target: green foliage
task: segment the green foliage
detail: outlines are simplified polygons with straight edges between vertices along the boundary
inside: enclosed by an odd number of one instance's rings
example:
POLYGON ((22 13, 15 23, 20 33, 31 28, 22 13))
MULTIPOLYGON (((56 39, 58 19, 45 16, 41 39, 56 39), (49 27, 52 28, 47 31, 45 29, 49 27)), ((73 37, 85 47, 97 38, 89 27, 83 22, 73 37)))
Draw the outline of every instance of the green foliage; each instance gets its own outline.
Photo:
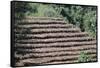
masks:
POLYGON ((86 54, 88 53, 82 52, 81 52, 79 57, 78 60, 80 62, 87 62, 91 61, 92 58, 91 57, 86 54))
POLYGON ((67 18, 65 19, 67 20, 71 23, 79 27, 80 27, 81 23, 79 22, 82 22, 82 9, 84 9, 80 7, 82 6, 71 6, 69 7, 70 6, 63 8, 63 10, 62 15, 67 18))
POLYGON ((89 7, 81 6, 66 6, 65 8, 64 6, 62 13, 63 17, 67 18, 65 19, 69 21, 69 23, 71 23, 75 25, 76 25, 76 26, 81 28, 81 31, 85 31, 88 32, 91 37, 96 37, 96 16, 97 18, 96 14, 96 10, 97 12, 96 7, 91 7, 87 6, 89 7))
POLYGON ((48 4, 32 3, 27 3, 23 2, 19 3, 21 2, 16 2, 15 5, 15 9, 16 11, 15 16, 18 17, 23 18, 21 17, 28 16, 43 17, 62 17, 69 23, 73 24, 78 27, 81 28, 81 31, 85 31, 89 33, 90 36, 95 38, 96 36, 96 26, 97 12, 97 8, 94 6, 84 6, 68 5, 64 5, 48 4))
POLYGON ((31 9, 29 5, 30 4, 28 4, 24 2, 15 2, 15 17, 18 18, 22 18, 26 15, 24 14, 31 9))
POLYGON ((85 14, 83 18, 84 23, 84 27, 85 31, 89 32, 90 36, 96 37, 96 11, 92 11, 90 8, 90 10, 88 10, 85 14), (91 10, 91 13, 90 11, 91 10))
POLYGON ((56 16, 56 12, 51 6, 45 5, 41 5, 40 3, 40 7, 38 9, 37 16, 42 16, 51 17, 56 16))
POLYGON ((29 10, 26 14, 27 17, 27 15, 31 16, 44 17, 42 16, 47 17, 60 17, 60 12, 59 14, 60 10, 61 9, 58 10, 54 9, 52 5, 46 5, 42 4, 30 3, 31 9, 32 7, 31 13, 29 10))

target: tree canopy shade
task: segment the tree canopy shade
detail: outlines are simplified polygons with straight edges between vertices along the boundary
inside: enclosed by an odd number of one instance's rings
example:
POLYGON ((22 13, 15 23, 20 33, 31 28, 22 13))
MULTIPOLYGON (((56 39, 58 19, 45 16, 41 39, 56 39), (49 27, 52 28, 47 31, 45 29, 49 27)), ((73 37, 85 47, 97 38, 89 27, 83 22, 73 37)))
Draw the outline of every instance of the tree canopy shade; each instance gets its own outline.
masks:
POLYGON ((97 20, 96 22, 97 18, 97 7, 95 6, 89 6, 73 5, 69 5, 65 4, 67 5, 54 4, 50 4, 36 3, 19 2, 18 2, 15 2, 15 11, 16 9, 15 14, 15 16, 21 18, 25 16, 29 16, 42 17, 63 17, 65 20, 66 21, 69 23, 74 24, 76 26, 81 28, 81 31, 85 31, 88 32, 91 37, 96 37, 96 30, 97 32, 96 27, 97 20))

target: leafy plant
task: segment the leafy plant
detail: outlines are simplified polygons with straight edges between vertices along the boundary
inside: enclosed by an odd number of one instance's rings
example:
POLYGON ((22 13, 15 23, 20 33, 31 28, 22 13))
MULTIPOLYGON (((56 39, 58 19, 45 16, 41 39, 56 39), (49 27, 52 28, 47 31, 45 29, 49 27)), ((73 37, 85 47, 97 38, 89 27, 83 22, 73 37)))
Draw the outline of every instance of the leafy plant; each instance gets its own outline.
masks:
POLYGON ((91 61, 92 58, 88 55, 86 54, 88 53, 82 52, 81 52, 79 57, 78 60, 80 62, 87 62, 91 61))

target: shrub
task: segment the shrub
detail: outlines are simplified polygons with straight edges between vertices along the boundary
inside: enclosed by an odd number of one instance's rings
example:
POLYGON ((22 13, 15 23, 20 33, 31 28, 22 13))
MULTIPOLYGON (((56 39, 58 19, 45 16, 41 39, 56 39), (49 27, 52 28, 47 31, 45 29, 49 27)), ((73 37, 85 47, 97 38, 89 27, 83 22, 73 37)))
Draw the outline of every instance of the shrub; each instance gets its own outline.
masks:
POLYGON ((81 52, 79 57, 78 60, 80 62, 87 62, 91 61, 92 58, 88 55, 86 54, 88 53, 82 52, 81 52))

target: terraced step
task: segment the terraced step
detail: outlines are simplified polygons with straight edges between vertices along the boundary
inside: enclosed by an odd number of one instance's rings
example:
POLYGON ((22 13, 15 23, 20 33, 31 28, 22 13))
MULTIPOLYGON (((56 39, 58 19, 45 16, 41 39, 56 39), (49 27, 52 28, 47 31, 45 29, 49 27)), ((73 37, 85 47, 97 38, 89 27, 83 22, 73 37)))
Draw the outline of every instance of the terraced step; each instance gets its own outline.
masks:
POLYGON ((27 65, 25 66, 31 65, 35 65, 52 64, 69 63, 75 63, 79 62, 78 59, 80 55, 81 52, 85 52, 86 54, 92 58, 90 62, 97 61, 97 44, 97 40, 93 38, 89 37, 88 33, 86 32, 81 32, 80 28, 74 27, 74 25, 66 23, 63 19, 64 18, 56 18, 46 17, 48 18, 42 17, 39 18, 35 17, 27 17, 22 20, 16 20, 16 21, 14 29, 15 37, 14 44, 15 42, 14 49, 15 49, 14 54, 15 52, 14 57, 16 62, 15 66, 22 66, 27 65))
POLYGON ((50 25, 44 24, 39 25, 41 24, 33 24, 35 25, 29 24, 31 25, 15 25, 15 28, 24 29, 42 29, 40 28, 44 29, 49 28, 49 29, 52 28, 72 28, 74 26, 71 24, 48 24, 50 25))
MULTIPOLYGON (((48 30, 44 29, 39 29, 41 30, 38 29, 34 30, 36 29, 26 32, 23 33, 21 30, 21 32, 24 34, 37 34, 50 33, 66 33, 71 32, 72 33, 76 32, 80 32, 80 29, 76 28, 72 28, 70 29, 59 29, 61 30, 55 29, 48 30)), ((20 31, 17 31, 15 30, 16 35, 17 34, 20 34, 20 31)))
MULTIPOLYGON (((60 61, 58 60, 53 60, 53 61, 45 63, 46 64, 62 64, 60 63, 68 64, 75 63, 79 63, 79 61, 77 60, 67 60, 69 61, 65 60, 60 61)), ((94 58, 93 57, 91 61, 96 61, 98 60, 94 58)), ((28 65, 28 64, 27 63, 27 65, 28 65)))
POLYGON ((21 20, 15 22, 17 23, 15 24, 20 25, 30 25, 34 24, 32 25, 37 24, 41 24, 39 25, 43 24, 47 25, 47 24, 51 25, 49 24, 68 24, 64 21, 60 21, 52 20, 23 20, 19 21, 21 20))
POLYGON ((67 49, 64 50, 60 49, 56 51, 57 50, 49 51, 35 51, 34 49, 28 50, 30 49, 16 49, 18 54, 20 54, 24 55, 28 53, 35 53, 33 54, 38 53, 39 54, 44 53, 48 53, 61 52, 67 52, 65 51, 70 52, 74 52, 81 51, 79 52, 83 51, 84 52, 88 50, 96 50, 96 48, 97 50, 96 45, 95 46, 94 44, 95 48, 91 48, 81 49, 77 49, 71 50, 73 49, 65 50, 67 49))
MULTIPOLYGON (((87 32, 82 32, 78 33, 47 33, 43 34, 45 33, 41 34, 26 34, 26 36, 22 38, 25 40, 25 38, 29 40, 30 39, 35 39, 37 41, 36 37, 37 38, 41 38, 39 39, 38 39, 39 41, 42 37, 43 38, 47 40, 51 38, 51 39, 54 38, 52 39, 58 38, 62 38, 62 39, 67 37, 67 38, 71 37, 69 38, 74 37, 72 38, 76 37, 80 38, 81 37, 88 37, 89 36, 87 32)), ((18 38, 19 38, 19 35, 20 37, 24 35, 21 34, 15 34, 15 37, 18 38)), ((43 40, 44 39, 42 39, 42 40, 43 40)))
MULTIPOLYGON (((55 52, 45 53, 33 53, 35 54, 31 53, 27 53, 23 55, 21 54, 19 54, 19 57, 17 54, 16 58, 24 59, 29 58, 35 58, 33 57, 38 58, 49 57, 62 56, 66 56, 70 55, 68 56, 75 55, 80 55, 80 51, 72 52, 74 51, 63 51, 59 52, 55 52)), ((84 50, 86 54, 96 54, 96 50, 84 50)))
MULTIPOLYGON (((71 55, 73 56, 68 57, 70 56, 56 56, 52 58, 53 57, 48 57, 40 58, 32 59, 34 58, 24 59, 20 60, 24 63, 27 62, 28 64, 28 62, 32 63, 36 63, 40 64, 41 62, 41 64, 46 63, 48 63, 54 60, 61 60, 59 61, 67 60, 65 61, 72 60, 78 60, 78 57, 80 56, 76 55, 71 55)), ((96 56, 96 54, 90 54, 90 55, 92 58, 96 56)))
POLYGON ((95 39, 88 37, 70 37, 66 39, 66 35, 65 37, 62 37, 58 36, 58 38, 52 37, 53 38, 49 38, 43 39, 45 38, 41 39, 34 39, 22 40, 18 40, 14 42, 21 43, 50 43, 63 42, 73 42, 74 41, 79 42, 88 41, 95 40, 95 39), (59 37, 60 37, 60 38, 59 39, 59 37))
MULTIPOLYGON (((21 62, 21 61, 16 63, 16 66, 25 66, 23 65, 28 66, 39 65, 52 64, 68 64, 75 63, 79 63, 79 61, 77 60, 72 59, 74 60, 70 60, 66 59, 68 60, 65 59, 63 60, 53 60, 49 62, 45 63, 40 63, 42 64, 36 63, 38 64, 31 62, 21 62)), ((93 61, 97 61, 97 59, 93 58, 95 59, 90 60, 93 61)))
MULTIPOLYGON (((26 51, 20 52, 22 51, 17 52, 17 54, 22 55, 21 57, 25 56, 23 57, 27 56, 25 57, 29 56, 27 57, 32 56, 42 57, 47 56, 55 56, 59 55, 57 56, 61 55, 65 55, 63 54, 68 55, 80 55, 81 50, 59 50, 60 51, 56 51, 46 52, 38 52, 30 51, 26 51)), ((89 49, 85 50, 82 50, 84 52, 87 54, 91 54, 96 53, 96 50, 94 49, 89 49)), ((20 58, 20 57, 19 56, 19 58, 20 58)))
POLYGON ((67 53, 67 52, 71 51, 72 52, 82 51, 89 50, 96 50, 97 49, 96 45, 90 45, 86 46, 75 46, 74 49, 71 45, 71 47, 52 47, 38 48, 33 48, 29 47, 31 48, 19 47, 15 49, 19 52, 18 53, 26 54, 27 53, 31 53, 35 54, 36 53, 40 54, 43 53, 47 53, 60 52, 62 51, 67 53))
MULTIPOLYGON (((62 50, 78 50, 91 48, 96 48, 96 45, 91 44, 90 46, 75 46, 74 49, 71 45, 71 47, 51 47, 39 48, 33 48, 29 47, 31 48, 26 48, 25 50, 29 50, 29 51, 34 50, 35 51, 42 52, 49 51, 62 50), (32 49, 30 50, 28 49, 32 49)), ((24 48, 25 47, 21 48, 19 49, 24 49, 24 48)), ((16 49, 17 49, 17 48, 16 47, 16 49)))
POLYGON ((59 18, 51 17, 33 17, 27 16, 26 18, 25 16, 23 20, 50 20, 50 21, 54 20, 59 21, 59 20, 63 20, 63 18, 59 18))
POLYGON ((96 44, 96 41, 92 40, 94 41, 88 41, 78 42, 74 41, 70 42, 61 42, 63 43, 59 42, 49 43, 16 43, 18 47, 19 46, 23 46, 26 47, 24 46, 30 47, 28 46, 33 47, 55 47, 59 46, 57 47, 61 46, 59 47, 63 46, 61 47, 68 46, 72 46, 83 45, 87 45, 96 44), (19 44, 21 45, 18 45, 19 44))

